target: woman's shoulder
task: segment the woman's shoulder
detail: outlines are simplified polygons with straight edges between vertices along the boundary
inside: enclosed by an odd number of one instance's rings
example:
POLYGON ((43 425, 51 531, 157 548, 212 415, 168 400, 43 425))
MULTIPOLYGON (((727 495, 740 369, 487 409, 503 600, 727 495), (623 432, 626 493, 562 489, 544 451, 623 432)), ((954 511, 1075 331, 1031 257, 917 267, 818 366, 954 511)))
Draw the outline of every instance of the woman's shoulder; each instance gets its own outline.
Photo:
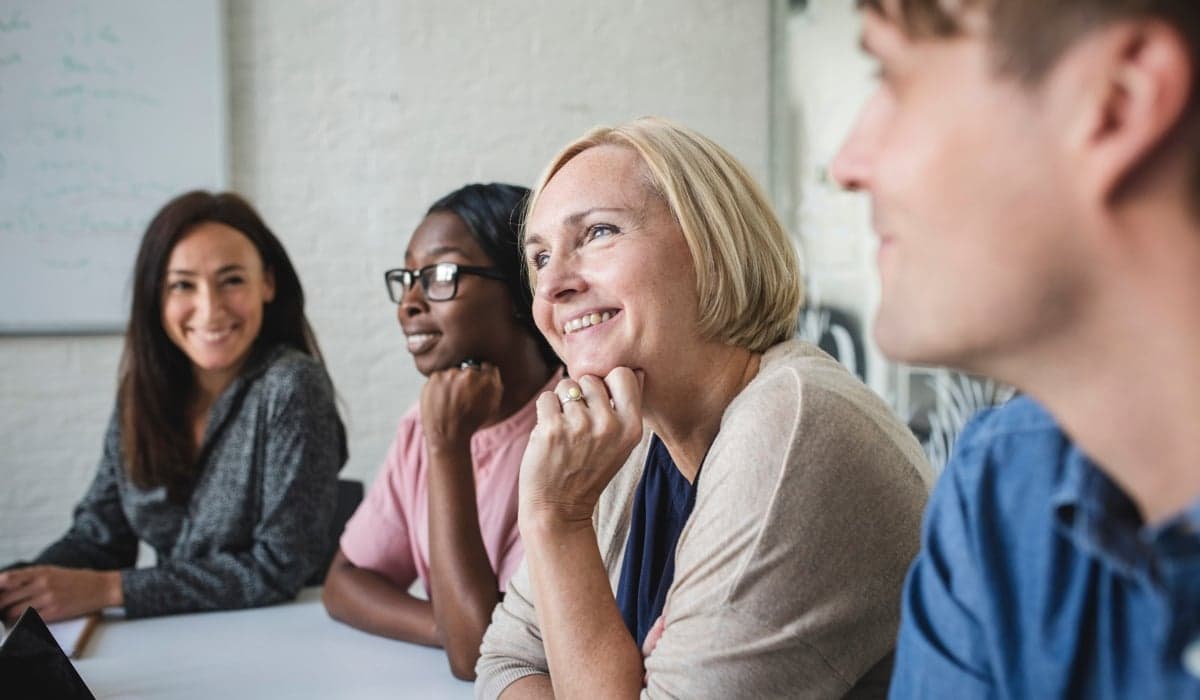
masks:
POLYGON ((786 421, 793 421, 799 412, 820 409, 840 412, 861 410, 876 411, 887 407, 862 382, 828 354, 808 342, 793 340, 774 345, 763 354, 758 373, 734 400, 726 411, 726 420, 748 414, 762 414, 762 418, 786 421))
POLYGON ((816 345, 802 340, 788 340, 772 346, 763 354, 759 376, 765 378, 787 373, 795 374, 805 384, 840 391, 866 389, 862 381, 834 358, 816 345))
POLYGON ((397 423, 392 445, 392 449, 407 450, 411 445, 424 443, 424 436, 419 401, 417 401, 404 412, 397 423))
POLYGON ((815 345, 800 340, 789 340, 771 347, 763 355, 758 373, 731 405, 730 410, 778 412, 787 417, 799 412, 819 411, 824 414, 867 413, 886 423, 898 423, 892 411, 884 401, 844 366, 815 345))
POLYGON ((873 453, 880 457, 886 454, 910 463, 920 471, 928 470, 922 450, 911 432, 884 401, 846 368, 814 345, 793 339, 773 346, 763 356, 758 374, 729 407, 723 419, 721 432, 731 439, 777 454, 791 452, 795 457, 820 460, 820 454, 873 453))

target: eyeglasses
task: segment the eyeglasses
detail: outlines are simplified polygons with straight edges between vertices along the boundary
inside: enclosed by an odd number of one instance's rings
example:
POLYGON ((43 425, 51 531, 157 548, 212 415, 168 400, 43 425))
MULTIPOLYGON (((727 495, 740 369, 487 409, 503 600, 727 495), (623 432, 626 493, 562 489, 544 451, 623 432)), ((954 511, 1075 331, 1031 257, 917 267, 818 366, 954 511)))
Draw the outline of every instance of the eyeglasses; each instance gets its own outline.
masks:
POLYGON ((390 299, 397 304, 402 303, 404 295, 419 280, 426 301, 451 301, 457 294, 459 275, 470 274, 497 280, 505 280, 504 274, 494 268, 459 265, 455 263, 443 262, 427 266, 418 270, 402 269, 392 269, 384 273, 390 299))

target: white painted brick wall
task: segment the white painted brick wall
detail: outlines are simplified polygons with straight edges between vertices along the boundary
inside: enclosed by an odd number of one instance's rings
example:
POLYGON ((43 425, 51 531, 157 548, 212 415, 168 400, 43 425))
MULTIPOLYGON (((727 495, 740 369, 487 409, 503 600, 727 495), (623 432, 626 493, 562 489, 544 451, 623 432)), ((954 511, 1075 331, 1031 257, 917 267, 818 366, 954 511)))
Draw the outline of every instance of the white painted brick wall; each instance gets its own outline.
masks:
MULTIPOLYGON (((369 481, 375 475, 399 415, 416 399, 422 380, 410 363, 382 282, 382 270, 401 263, 408 234, 432 200, 469 180, 531 183, 556 149, 591 126, 649 114, 667 115, 704 132, 734 152, 760 180, 768 173, 769 0, 513 0, 501 3, 458 0, 230 0, 228 16, 233 186, 253 201, 290 251, 309 297, 309 312, 340 395, 350 432, 351 460, 342 474, 369 481)), ((0 338, 0 562, 31 555, 65 529, 73 506, 90 481, 113 400, 121 339, 116 337, 0 338)))

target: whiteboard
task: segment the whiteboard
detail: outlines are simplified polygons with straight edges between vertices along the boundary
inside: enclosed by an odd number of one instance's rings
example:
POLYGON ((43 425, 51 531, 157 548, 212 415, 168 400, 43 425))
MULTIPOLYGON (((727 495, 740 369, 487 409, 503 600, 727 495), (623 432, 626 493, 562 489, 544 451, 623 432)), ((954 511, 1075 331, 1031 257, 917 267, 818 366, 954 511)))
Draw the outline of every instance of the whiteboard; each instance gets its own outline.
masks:
POLYGON ((170 198, 191 188, 224 189, 228 180, 228 100, 221 0, 0 0, 0 333, 121 333, 129 313, 131 274, 138 244, 150 217, 170 198))

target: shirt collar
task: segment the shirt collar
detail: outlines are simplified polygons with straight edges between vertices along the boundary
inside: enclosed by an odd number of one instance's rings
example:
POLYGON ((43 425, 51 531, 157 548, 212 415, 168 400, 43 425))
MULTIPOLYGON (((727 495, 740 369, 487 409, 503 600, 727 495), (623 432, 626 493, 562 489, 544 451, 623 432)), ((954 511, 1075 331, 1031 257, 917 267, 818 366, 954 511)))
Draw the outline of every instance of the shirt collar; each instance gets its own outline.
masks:
POLYGON ((1060 532, 1080 548, 1096 557, 1122 574, 1131 577, 1144 576, 1149 572, 1148 565, 1151 560, 1149 546, 1141 535, 1143 522, 1132 500, 1076 446, 1070 446, 1066 455, 1059 484, 1052 498, 1055 519, 1060 532))
POLYGON ((1197 500, 1181 514, 1178 520, 1180 527, 1194 534, 1200 535, 1200 500, 1197 500))
POLYGON ((246 366, 239 374, 223 391, 210 409, 204 442, 205 446, 221 428, 239 403, 245 388, 267 371, 278 358, 288 350, 288 346, 280 344, 270 347, 252 350, 246 366))
POLYGON ((1131 498, 1076 446, 1071 446, 1065 459, 1059 485, 1053 497, 1054 514, 1058 529, 1081 549, 1088 552, 1124 575, 1154 581, 1160 574, 1158 568, 1176 558, 1197 556, 1200 552, 1200 499, 1170 520, 1153 525, 1146 525, 1131 498))

